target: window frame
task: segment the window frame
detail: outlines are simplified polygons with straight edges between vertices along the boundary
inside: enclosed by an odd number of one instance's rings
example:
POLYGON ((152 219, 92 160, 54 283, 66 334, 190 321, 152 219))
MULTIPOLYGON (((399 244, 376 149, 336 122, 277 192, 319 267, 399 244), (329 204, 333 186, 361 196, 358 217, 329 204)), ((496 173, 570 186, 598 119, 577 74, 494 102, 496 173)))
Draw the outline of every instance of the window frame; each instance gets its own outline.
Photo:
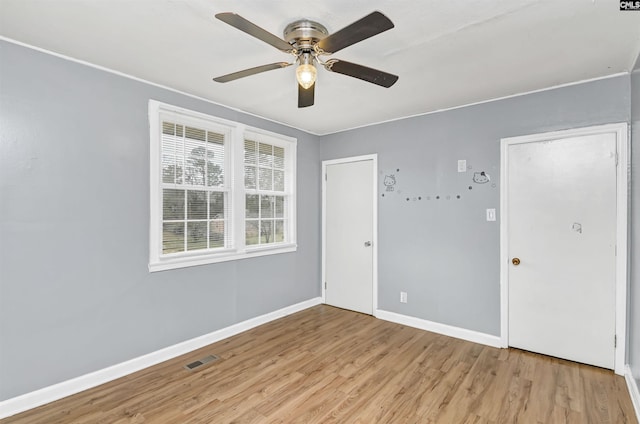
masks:
MULTIPOLYGON (((244 176, 243 171, 243 200, 246 200, 247 195, 270 196, 281 196, 285 198, 284 217, 283 215, 285 238, 285 242, 280 243, 276 242, 265 244, 261 243, 257 244, 246 245, 246 251, 254 251, 271 248, 281 244, 286 243, 287 235, 295 232, 295 220, 290 218, 290 204, 295 202, 295 196, 292 196, 295 181, 286 177, 292 173, 290 167, 296 162, 287 160, 287 142, 268 133, 247 129, 243 135, 243 158, 242 163, 243 169, 247 165, 244 159, 244 147, 246 141, 253 141, 257 143, 257 148, 262 143, 283 148, 285 152, 284 164, 285 182, 283 191, 262 189, 259 187, 260 183, 259 169, 262 167, 256 163, 256 188, 254 189, 245 187, 244 176)), ((248 218, 243 214, 244 223, 242 228, 246 228, 246 221, 263 221, 267 220, 276 221, 277 217, 267 218, 260 217, 256 218, 248 218)), ((270 170, 275 171, 277 168, 273 165, 270 170)), ((242 240, 246 243, 245 236, 242 240)), ((244 207, 246 212, 246 203, 244 207)))
POLYGON ((150 160, 150 210, 149 233, 149 271, 153 272, 268 255, 292 252, 297 251, 296 232, 296 181, 297 139, 239 123, 153 100, 149 100, 150 160), (162 174, 162 147, 161 143, 163 115, 178 116, 181 125, 186 123, 218 131, 223 130, 225 135, 225 183, 229 204, 228 229, 232 245, 226 248, 188 251, 164 254, 162 240, 163 211, 162 194, 163 187, 162 174), (250 138, 284 148, 285 154, 285 191, 281 193, 288 198, 285 208, 286 225, 285 234, 285 241, 266 244, 252 245, 245 245, 245 198, 246 194, 244 176, 244 140, 250 138))

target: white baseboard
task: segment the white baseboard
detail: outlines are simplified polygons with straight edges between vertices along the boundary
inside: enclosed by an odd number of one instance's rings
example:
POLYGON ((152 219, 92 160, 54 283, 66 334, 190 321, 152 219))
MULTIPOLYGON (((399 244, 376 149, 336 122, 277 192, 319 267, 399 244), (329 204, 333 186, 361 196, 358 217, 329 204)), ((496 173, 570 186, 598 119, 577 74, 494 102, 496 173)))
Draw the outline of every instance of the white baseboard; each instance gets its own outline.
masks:
POLYGON ((322 298, 318 297, 269 313, 241 322, 205 335, 182 342, 118 364, 50 386, 0 402, 0 419, 49 403, 108 382, 195 350, 269 322, 320 304, 322 303, 322 298))
POLYGON ((640 391, 637 383, 633 376, 629 365, 626 365, 625 372, 624 376, 627 384, 629 393, 635 410, 637 420, 640 421, 640 391))
POLYGON ((500 337, 439 323, 387 311, 381 310, 376 310, 375 316, 380 319, 420 329, 444 335, 498 348, 502 347, 501 341, 500 337))

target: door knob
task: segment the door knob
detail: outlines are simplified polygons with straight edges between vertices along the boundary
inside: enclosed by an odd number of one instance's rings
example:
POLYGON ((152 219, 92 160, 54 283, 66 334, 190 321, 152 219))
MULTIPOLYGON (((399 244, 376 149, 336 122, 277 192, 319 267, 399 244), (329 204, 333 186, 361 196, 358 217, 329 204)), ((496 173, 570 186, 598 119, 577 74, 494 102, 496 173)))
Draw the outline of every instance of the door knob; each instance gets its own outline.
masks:
POLYGON ((366 247, 370 247, 372 243, 370 242, 372 241, 366 241, 365 243, 364 241, 364 246, 366 247))
POLYGON ((512 259, 512 263, 514 266, 518 266, 520 263, 520 259, 516 257, 512 259))

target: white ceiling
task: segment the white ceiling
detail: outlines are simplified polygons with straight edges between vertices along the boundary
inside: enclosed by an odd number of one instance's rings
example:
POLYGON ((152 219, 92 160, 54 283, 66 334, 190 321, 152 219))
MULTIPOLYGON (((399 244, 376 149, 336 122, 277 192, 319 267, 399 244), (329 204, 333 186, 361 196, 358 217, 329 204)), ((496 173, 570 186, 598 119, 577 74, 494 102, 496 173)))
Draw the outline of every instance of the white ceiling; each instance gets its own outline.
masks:
POLYGON ((325 134, 370 124, 629 71, 633 68, 640 49, 640 12, 619 11, 619 0, 349 0, 284 0, 0 0, 0 36, 114 70, 317 134, 325 134), (331 34, 375 10, 383 12, 394 22, 395 28, 340 51, 334 57, 399 75, 399 81, 388 89, 319 68, 315 105, 304 109, 297 109, 297 85, 293 67, 272 71, 223 84, 213 82, 212 77, 264 64, 289 60, 290 56, 214 18, 218 12, 235 12, 281 38, 285 25, 298 18, 310 18, 324 24, 331 34))

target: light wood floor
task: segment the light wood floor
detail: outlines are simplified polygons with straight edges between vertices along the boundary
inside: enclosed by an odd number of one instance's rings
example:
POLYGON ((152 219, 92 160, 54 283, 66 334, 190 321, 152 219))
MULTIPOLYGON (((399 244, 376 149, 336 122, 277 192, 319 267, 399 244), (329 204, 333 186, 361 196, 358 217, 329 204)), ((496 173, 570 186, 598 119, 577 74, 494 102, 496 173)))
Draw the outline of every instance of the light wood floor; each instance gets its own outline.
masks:
POLYGON ((73 396, 0 421, 4 423, 148 423, 422 423, 464 424, 477 423, 637 423, 624 380, 610 371, 513 349, 498 349, 463 341, 379 320, 372 317, 321 305, 281 319, 191 353, 73 396), (221 358, 194 371, 186 371, 182 365, 214 353, 221 358))

